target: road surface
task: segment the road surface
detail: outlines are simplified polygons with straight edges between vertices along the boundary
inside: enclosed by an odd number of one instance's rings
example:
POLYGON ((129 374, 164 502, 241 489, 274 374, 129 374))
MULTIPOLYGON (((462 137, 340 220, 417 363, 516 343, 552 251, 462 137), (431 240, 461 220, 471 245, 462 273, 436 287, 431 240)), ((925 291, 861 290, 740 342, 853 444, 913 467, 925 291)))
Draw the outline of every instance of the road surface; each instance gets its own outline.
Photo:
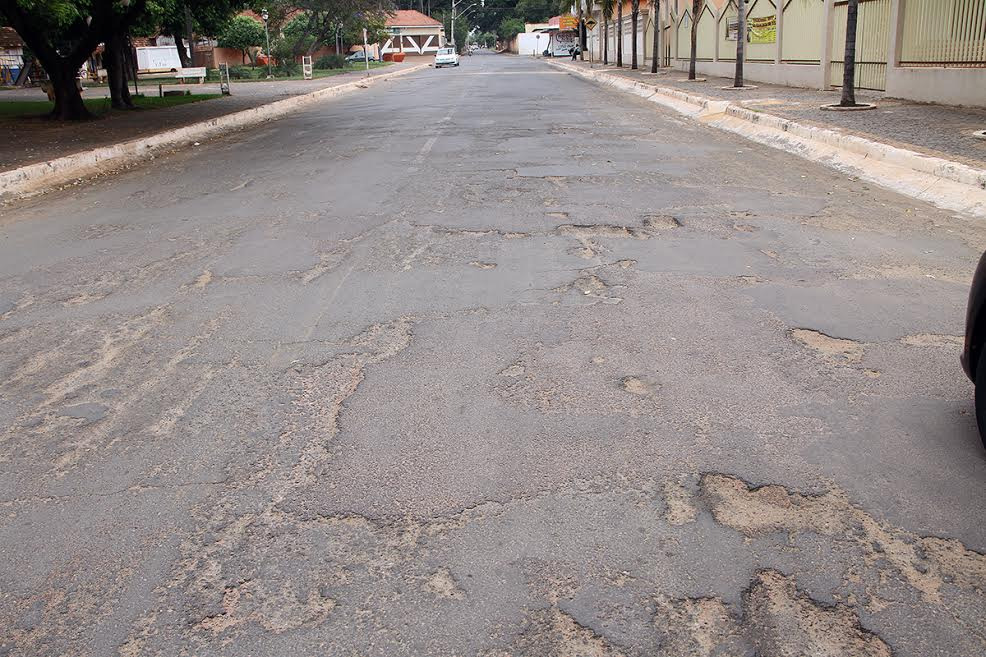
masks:
POLYGON ((0 653, 15 655, 482 655, 974 656, 986 652, 986 524, 982 523, 986 459, 975 429, 971 387, 957 364, 970 271, 986 243, 986 227, 592 85, 531 59, 489 55, 464 58, 460 69, 425 70, 106 178, 3 209, 0 226, 0 653))

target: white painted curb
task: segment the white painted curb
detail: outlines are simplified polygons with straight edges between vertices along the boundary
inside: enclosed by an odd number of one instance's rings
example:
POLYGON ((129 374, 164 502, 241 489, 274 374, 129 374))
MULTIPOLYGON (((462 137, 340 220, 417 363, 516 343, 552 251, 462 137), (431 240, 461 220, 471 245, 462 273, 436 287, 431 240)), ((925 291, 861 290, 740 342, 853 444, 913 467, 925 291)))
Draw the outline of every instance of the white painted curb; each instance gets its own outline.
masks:
POLYGON ((72 181, 103 172, 109 167, 117 167, 143 159, 155 152, 214 136, 228 131, 274 119, 294 111, 303 106, 390 78, 428 68, 431 64, 419 64, 325 88, 174 129, 124 142, 21 167, 0 173, 0 201, 7 201, 13 198, 33 195, 72 181))
POLYGON ((966 213, 975 217, 986 218, 986 170, 829 129, 810 126, 769 114, 753 111, 728 101, 715 100, 667 87, 656 87, 604 71, 587 70, 559 62, 548 61, 551 65, 601 84, 639 96, 716 127, 829 166, 906 195, 929 202, 941 208, 966 213))

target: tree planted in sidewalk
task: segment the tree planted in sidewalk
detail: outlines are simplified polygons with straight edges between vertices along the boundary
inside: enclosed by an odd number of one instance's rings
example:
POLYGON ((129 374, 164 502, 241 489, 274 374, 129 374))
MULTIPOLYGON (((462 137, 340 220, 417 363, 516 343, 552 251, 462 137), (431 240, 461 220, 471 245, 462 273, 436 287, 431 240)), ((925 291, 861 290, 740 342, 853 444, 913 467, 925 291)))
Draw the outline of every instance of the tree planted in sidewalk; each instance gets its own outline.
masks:
POLYGON ((639 0, 631 0, 631 18, 632 32, 631 55, 631 69, 637 69, 638 67, 637 39, 639 15, 639 0))
POLYGON ((600 0, 601 15, 603 20, 603 63, 608 64, 608 41, 609 23, 613 20, 614 0, 600 0))
POLYGON ((846 40, 845 46, 843 79, 842 92, 840 106, 847 107, 856 106, 855 93, 855 61, 857 36, 858 6, 859 0, 849 0, 847 7, 846 40))
POLYGON ((704 8, 704 0, 693 0, 692 5, 691 27, 690 34, 691 39, 690 44, 690 50, 689 71, 688 80, 696 80, 697 40, 699 19, 704 8))
POLYGON ((624 0, 616 0, 617 4, 617 32, 616 36, 617 42, 617 67, 623 67, 623 42, 622 38, 623 16, 623 8, 624 0))
POLYGON ((98 45, 114 35, 125 35, 128 28, 135 23, 145 9, 146 0, 130 0, 126 3, 109 0, 3 0, 0 4, 0 13, 15 30, 40 63, 48 76, 55 103, 50 117, 62 120, 78 120, 92 117, 83 102, 77 78, 79 70, 95 51, 98 45))
POLYGON ((734 87, 744 87, 744 70, 745 47, 747 36, 747 20, 745 4, 745 0, 736 0, 738 8, 736 51, 734 82, 734 87))
POLYGON ((230 20, 218 37, 218 46, 239 50, 242 56, 242 62, 246 63, 248 55, 253 66, 256 62, 256 56, 252 49, 261 47, 265 41, 265 31, 262 23, 248 16, 239 15, 230 20))
POLYGON ((660 49, 661 27, 660 10, 661 12, 660 0, 651 0, 651 8, 652 20, 654 28, 654 34, 652 48, 652 54, 651 73, 657 73, 660 66, 661 53, 660 49))

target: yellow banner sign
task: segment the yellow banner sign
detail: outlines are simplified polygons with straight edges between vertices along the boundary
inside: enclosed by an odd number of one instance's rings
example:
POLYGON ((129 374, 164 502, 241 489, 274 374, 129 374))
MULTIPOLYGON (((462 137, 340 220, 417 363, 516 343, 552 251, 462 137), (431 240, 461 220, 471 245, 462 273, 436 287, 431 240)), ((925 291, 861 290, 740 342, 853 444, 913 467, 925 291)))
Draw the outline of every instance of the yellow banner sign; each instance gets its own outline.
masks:
POLYGON ((750 43, 757 44, 769 44, 776 43, 777 32, 776 15, 771 16, 757 17, 752 17, 749 19, 750 25, 750 43))
POLYGON ((561 16, 559 23, 559 29, 564 31, 565 30, 577 30, 578 24, 578 19, 574 16, 561 16))

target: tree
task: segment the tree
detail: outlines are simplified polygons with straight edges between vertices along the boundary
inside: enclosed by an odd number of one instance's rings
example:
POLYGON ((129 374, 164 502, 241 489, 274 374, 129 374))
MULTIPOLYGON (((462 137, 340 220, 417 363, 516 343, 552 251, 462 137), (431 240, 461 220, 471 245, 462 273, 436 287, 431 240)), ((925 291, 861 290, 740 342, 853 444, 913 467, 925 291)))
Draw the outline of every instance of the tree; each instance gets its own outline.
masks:
POLYGON ((579 60, 584 61, 585 38, 585 27, 583 17, 583 0, 576 0, 577 8, 577 39, 579 55, 579 60))
POLYGON ((638 67, 637 50, 637 41, 639 13, 639 0, 631 0, 631 19, 632 31, 631 56, 631 69, 636 70, 638 67))
POLYGON ((526 22, 533 23, 544 22, 553 15, 557 4, 554 0, 518 0, 514 10, 515 16, 526 22))
POLYGON ((503 40, 507 42, 511 41, 516 35, 525 31, 525 26, 524 21, 518 18, 506 18, 501 21, 497 31, 498 36, 503 40))
POLYGON ((858 8, 858 0, 849 0, 847 7, 847 17, 842 94, 839 106, 852 107, 856 105, 854 89, 855 89, 855 57, 857 34, 858 8))
POLYGON ((616 36, 617 42, 617 60, 616 64, 618 68, 623 66, 623 56, 622 58, 623 50, 622 32, 623 22, 623 8, 624 0, 616 0, 617 4, 617 32, 616 36))
POLYGON ((744 86, 744 67, 745 47, 747 36, 747 19, 745 5, 745 0, 737 0, 738 10, 737 37, 734 84, 737 88, 744 86))
POLYGON ((692 6, 690 56, 689 71, 688 80, 696 80, 697 37, 699 19, 704 8, 704 0, 693 0, 692 6))
POLYGON ((193 48, 192 34, 215 36, 221 33, 234 14, 242 7, 242 3, 235 0, 148 0, 147 17, 135 28, 133 33, 138 36, 154 36, 158 34, 165 34, 174 37, 182 67, 189 67, 193 65, 191 57, 193 48))
POLYGON ((603 21, 604 42, 603 45, 603 63, 608 65, 608 38, 609 22, 613 19, 614 0, 600 0, 601 13, 603 21))
POLYGON ((249 49, 262 46, 266 37, 263 25, 259 21, 244 15, 237 15, 230 21, 219 35, 218 44, 221 47, 237 49, 241 51, 244 64, 248 55, 255 66, 255 54, 249 49))
POLYGON ((16 31, 43 67, 49 78, 55 102, 51 117, 63 120, 77 120, 91 117, 83 102, 77 80, 78 71, 100 43, 115 35, 124 34, 144 11, 146 0, 132 0, 126 4, 109 0, 3 0, 0 4, 0 13, 16 31))
POLYGON ((652 48, 652 56, 651 73, 657 73, 660 63, 661 54, 660 47, 661 28, 660 19, 660 0, 651 0, 651 10, 654 33, 652 48))

